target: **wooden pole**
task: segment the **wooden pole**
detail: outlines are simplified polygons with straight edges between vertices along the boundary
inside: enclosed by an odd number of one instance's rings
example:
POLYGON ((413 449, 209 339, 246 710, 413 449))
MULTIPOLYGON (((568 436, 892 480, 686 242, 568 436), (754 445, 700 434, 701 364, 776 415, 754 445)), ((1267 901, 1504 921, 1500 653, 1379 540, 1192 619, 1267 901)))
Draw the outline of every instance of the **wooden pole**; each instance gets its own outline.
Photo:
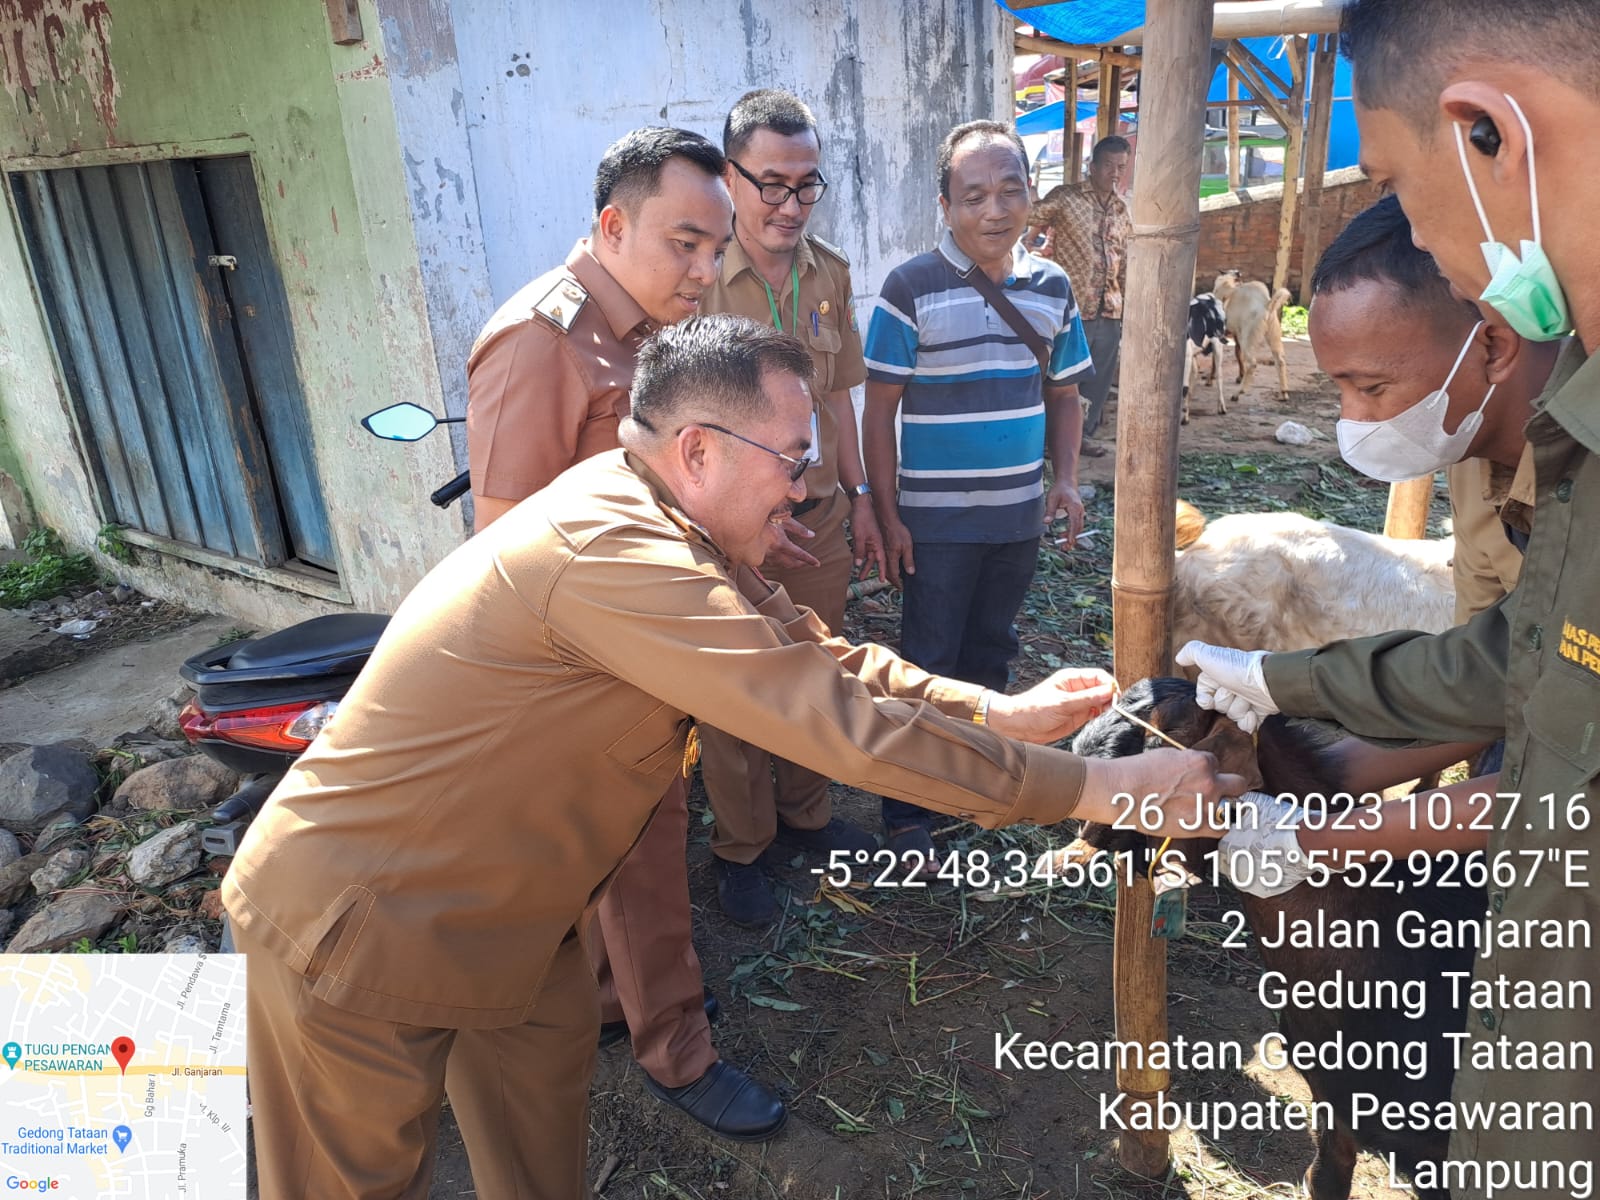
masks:
POLYGON ((1109 65, 1102 62, 1099 73, 1096 141, 1101 140, 1115 132, 1118 117, 1117 110, 1120 103, 1120 96, 1114 87, 1118 73, 1109 65))
MULTIPOLYGON (((1132 214, 1118 423, 1113 576, 1114 670, 1121 684, 1169 673, 1179 408, 1188 307, 1196 263, 1206 87, 1209 81, 1213 10, 1211 0, 1149 0, 1132 214)), ((1113 973, 1117 1039, 1153 1046, 1167 1039, 1165 942, 1150 936, 1153 899, 1148 882, 1141 879, 1118 886, 1113 973)), ((1162 1175, 1168 1162, 1168 1135, 1153 1118, 1152 1104, 1170 1085, 1169 1071, 1129 1066, 1116 1074, 1131 1123, 1159 1126, 1148 1130, 1129 1129, 1119 1136, 1119 1158, 1124 1167, 1147 1178, 1162 1175)))
POLYGON ((1105 47, 1066 43, 1055 39, 1036 35, 1016 34, 1013 39, 1015 50, 1020 53, 1056 54, 1066 58, 1074 58, 1137 68, 1142 60, 1140 56, 1105 47))
POLYGON ((1384 536, 1407 539, 1421 539, 1425 537, 1433 490, 1433 476, 1391 484, 1384 526, 1384 536))
POLYGON ((1284 101, 1272 88, 1259 69, 1259 64, 1246 48, 1237 43, 1230 43, 1225 53, 1225 60, 1239 82, 1270 115, 1287 129, 1289 121, 1284 101))
POLYGON ((1063 139, 1062 144, 1063 164, 1062 183, 1076 182, 1081 167, 1078 136, 1076 132, 1077 82, 1078 61, 1069 58, 1064 61, 1066 90, 1063 119, 1063 139))
POLYGON ((1303 249, 1298 293, 1303 304, 1309 300, 1310 281, 1320 254, 1320 237, 1324 175, 1326 171, 1336 58, 1337 39, 1335 35, 1319 34, 1313 65, 1309 116, 1310 130, 1306 144, 1302 226, 1303 249))
POLYGON ((1239 190, 1242 185, 1242 170, 1240 136, 1240 129, 1242 121, 1242 107, 1239 103, 1239 84, 1232 69, 1225 71, 1226 79, 1228 108, 1227 112, 1228 138, 1227 182, 1230 190, 1239 190))
POLYGON ((1285 286, 1295 227, 1295 215, 1301 169, 1304 134, 1304 104, 1306 65, 1306 39, 1296 36, 1288 40, 1285 47, 1292 71, 1292 82, 1286 107, 1288 142, 1284 155, 1283 184, 1278 241, 1272 286, 1273 293, 1285 286))

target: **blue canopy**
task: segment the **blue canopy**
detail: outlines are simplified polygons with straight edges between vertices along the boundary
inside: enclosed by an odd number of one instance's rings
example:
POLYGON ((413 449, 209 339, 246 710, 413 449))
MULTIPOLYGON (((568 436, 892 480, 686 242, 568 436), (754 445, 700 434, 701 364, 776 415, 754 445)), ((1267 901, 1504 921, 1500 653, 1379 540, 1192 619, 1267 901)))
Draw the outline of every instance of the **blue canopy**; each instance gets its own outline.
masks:
MULTIPOLYGON (((1051 133, 1062 129, 1065 112, 1065 101, 1054 101, 1017 118, 1015 124, 1017 134, 1030 135, 1051 133)), ((1098 106, 1096 102, 1079 102, 1076 107, 1076 121, 1091 119, 1096 115, 1098 106)))
POLYGON ((1114 44, 1117 37, 1145 24, 1145 0, 1095 0, 1094 4, 1075 0, 1029 8, 1011 9, 999 0, 995 1, 1003 7, 1047 36, 1075 45, 1114 44))
MULTIPOLYGON (((1045 35, 1073 45, 1116 45, 1119 37, 1146 24, 1145 0, 1071 0, 1029 8, 1013 9, 1000 0, 994 2, 1045 35)), ((1341 55, 1335 64, 1334 107, 1330 120, 1328 168, 1333 169, 1357 164, 1359 156, 1358 139, 1352 101, 1350 62, 1341 55)), ((1282 38, 1252 38, 1242 43, 1284 80, 1289 80, 1290 70, 1282 38)), ((1227 67, 1219 66, 1208 89, 1207 98, 1216 103, 1226 98, 1227 67)), ((1051 129, 1060 127, 1060 113, 1051 129)))

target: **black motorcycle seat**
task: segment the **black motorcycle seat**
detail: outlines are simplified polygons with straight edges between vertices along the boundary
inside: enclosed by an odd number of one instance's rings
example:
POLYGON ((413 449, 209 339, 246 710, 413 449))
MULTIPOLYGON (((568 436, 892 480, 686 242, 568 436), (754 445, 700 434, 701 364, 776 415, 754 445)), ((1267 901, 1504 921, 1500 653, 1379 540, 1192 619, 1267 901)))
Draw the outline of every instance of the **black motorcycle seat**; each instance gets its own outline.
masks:
POLYGON ((388 622, 388 617, 382 614, 350 613, 316 617, 250 642, 232 655, 227 664, 228 671, 265 671, 297 667, 296 674, 310 673, 319 663, 331 670, 349 670, 353 660, 364 660, 372 651, 388 622))

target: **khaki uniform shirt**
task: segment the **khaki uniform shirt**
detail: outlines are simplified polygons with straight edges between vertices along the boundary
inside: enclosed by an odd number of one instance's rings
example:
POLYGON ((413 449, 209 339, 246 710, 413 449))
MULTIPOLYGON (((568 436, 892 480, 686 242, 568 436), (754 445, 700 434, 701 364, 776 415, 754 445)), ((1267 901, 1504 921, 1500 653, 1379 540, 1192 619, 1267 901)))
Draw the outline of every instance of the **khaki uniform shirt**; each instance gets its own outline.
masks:
MULTIPOLYGON (((810 351, 817 372, 812 387, 822 461, 806 473, 807 500, 827 500, 838 488, 838 427, 825 396, 863 384, 866 374, 860 335, 855 317, 848 259, 839 250, 807 233, 797 247, 796 262, 799 278, 799 310, 795 310, 793 284, 770 289, 782 322, 781 331, 794 334, 810 351)), ((774 323, 767 287, 736 238, 727 249, 718 281, 702 296, 702 312, 738 314, 764 324, 774 323)))
POLYGON ((592 255, 586 238, 576 243, 564 264, 524 287, 499 309, 480 334, 469 357, 467 429, 470 473, 475 494, 517 502, 543 487, 577 461, 616 447, 619 421, 627 412, 638 346, 655 327, 638 304, 592 255))
POLYGON ((1485 459, 1466 459, 1447 469, 1455 545, 1453 564, 1457 623, 1464 623, 1514 589, 1522 569, 1522 551, 1506 536, 1507 523, 1525 534, 1530 532, 1534 486, 1532 450, 1527 448, 1515 472, 1485 459))
POLYGON ((992 826, 1021 821, 1057 822, 1071 813, 1082 789, 1084 762, 1061 750, 1011 741, 970 720, 981 688, 925 673, 881 647, 830 639, 816 618, 748 572, 740 572, 751 601, 731 580, 726 558, 647 470, 618 450, 580 464, 444 559, 404 601, 334 719, 288 773, 249 830, 222 888, 227 911, 252 938, 314 981, 313 992, 328 1003, 379 1019, 442 1028, 505 1026, 529 1018, 550 959, 639 835, 674 773, 684 769, 690 720, 703 720, 828 777, 992 826))
MULTIPOLYGON (((1600 1076, 1589 1067, 1598 1036, 1594 999, 1566 985, 1600 986, 1600 813, 1595 794, 1600 775, 1600 560, 1595 541, 1600 525, 1600 358, 1586 360, 1576 342, 1566 348, 1527 428, 1536 477, 1536 519, 1517 590, 1467 623, 1438 635, 1394 633, 1266 658, 1265 674, 1270 693, 1283 712, 1332 719, 1368 739, 1490 740, 1504 733, 1506 750, 1499 791, 1521 796, 1515 813, 1501 800, 1489 839, 1490 864, 1516 865, 1516 882, 1489 876, 1487 922, 1491 947, 1475 963, 1474 981, 1487 989, 1468 996, 1467 1042, 1451 1099, 1456 1104, 1501 1104, 1489 1127, 1454 1131, 1449 1158, 1469 1162, 1594 1162, 1593 1110, 1600 1107, 1600 1076), (1556 1046, 1576 1066, 1566 1069, 1476 1064, 1473 1053, 1492 1053, 1501 1038, 1513 1045, 1556 1046), (1569 1106, 1580 1101, 1592 1106, 1587 1118, 1569 1106), (1554 984, 1553 989, 1529 999, 1529 990, 1554 984)), ((1540 1200, 1568 1189, 1509 1186, 1493 1191, 1498 1200, 1540 1200)), ((1483 1200, 1486 1186, 1472 1180, 1451 1190, 1455 1200, 1483 1200)))
POLYGON ((1066 271, 1078 301, 1081 316, 1085 321, 1100 318, 1121 319, 1126 278, 1126 242, 1132 227, 1131 214, 1123 197, 1116 193, 1104 198, 1095 192, 1087 179, 1076 183, 1059 185, 1033 206, 1029 220, 1032 225, 1048 225, 1050 232, 1048 256, 1066 271))

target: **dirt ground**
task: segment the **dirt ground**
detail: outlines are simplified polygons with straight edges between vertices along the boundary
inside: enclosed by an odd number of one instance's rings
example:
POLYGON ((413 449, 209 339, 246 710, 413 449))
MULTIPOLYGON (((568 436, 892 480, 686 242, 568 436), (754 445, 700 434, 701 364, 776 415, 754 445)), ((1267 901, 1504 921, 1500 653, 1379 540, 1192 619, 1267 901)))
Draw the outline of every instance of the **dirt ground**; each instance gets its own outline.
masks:
MULTIPOLYGON (((787 1128, 768 1145, 740 1146, 717 1139, 645 1093, 625 1044, 601 1053, 592 1092, 590 1176, 609 1199, 736 1197, 835 1200, 921 1196, 1008 1199, 1291 1196, 1313 1153, 1309 1134, 1285 1131, 1234 1133, 1211 1140, 1181 1130, 1172 1140, 1172 1168, 1162 1181, 1141 1181, 1118 1167, 1114 1130, 1103 1127, 1101 1097, 1117 1092, 1110 1072, 996 1069, 995 1036, 1078 1041, 1113 1037, 1110 891, 1032 888, 1004 897, 937 883, 928 889, 825 892, 798 856, 770 864, 787 907, 774 929, 752 933, 725 921, 717 905, 703 793, 696 791, 689 858, 698 952, 724 1010, 714 1035, 721 1054, 782 1091, 791 1111, 787 1128)), ((1200 400, 1181 436, 1180 493, 1211 514, 1287 507, 1367 528, 1381 528, 1385 491, 1342 467, 1331 436, 1337 401, 1302 340, 1288 342, 1292 399, 1279 401, 1272 367, 1259 369, 1254 389, 1219 418, 1200 400), (1278 445, 1272 431, 1288 417, 1327 435, 1304 448, 1278 445)), ((1110 666, 1109 594, 1112 455, 1085 461, 1080 480, 1099 486, 1087 508, 1095 544, 1069 559, 1047 551, 1020 626, 1025 647, 1016 669, 1022 686, 1067 663, 1110 666)), ((1251 1046, 1276 1023, 1255 996, 1260 967, 1252 952, 1224 948, 1226 897, 1202 888, 1192 899, 1187 935, 1169 945, 1169 1007, 1171 1036, 1251 1046)), ((1175 1071, 1172 1094, 1180 1101, 1308 1096, 1294 1072, 1270 1073, 1258 1062, 1243 1071, 1175 1071)), ((941 836, 942 848, 1028 855, 1071 838, 1069 829, 989 833, 956 821, 941 836)), ((885 593, 851 605, 851 635, 896 643, 898 602, 885 593)), ((471 1195, 470 1173, 448 1116, 433 1198, 471 1195)), ((836 812, 871 830, 879 827, 876 798, 835 786, 836 812)), ((1382 1163, 1364 1157, 1353 1194, 1363 1200, 1392 1195, 1382 1163)), ((1115 439, 1115 411, 1101 439, 1115 439)))

